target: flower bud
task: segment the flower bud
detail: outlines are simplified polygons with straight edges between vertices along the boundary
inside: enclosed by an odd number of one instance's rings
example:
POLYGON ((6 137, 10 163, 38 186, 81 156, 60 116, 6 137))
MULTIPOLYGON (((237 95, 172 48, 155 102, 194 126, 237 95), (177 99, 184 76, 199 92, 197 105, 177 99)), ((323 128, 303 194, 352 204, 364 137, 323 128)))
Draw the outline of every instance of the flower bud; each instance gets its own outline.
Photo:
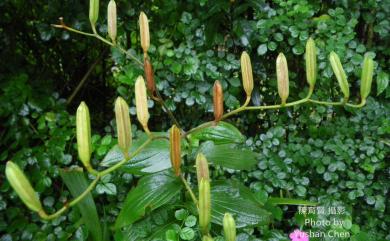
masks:
POLYGON ((214 239, 212 237, 208 236, 203 236, 202 241, 214 241, 214 239))
POLYGON ((108 35, 114 43, 117 35, 117 17, 116 4, 114 0, 110 0, 107 10, 107 21, 108 35))
POLYGON ((131 146, 132 138, 131 128, 131 124, 129 112, 129 108, 126 102, 123 98, 119 97, 118 97, 115 103, 115 111, 117 130, 118 141, 118 145, 126 156, 131 146))
POLYGON ((198 181, 203 179, 205 180, 209 180, 209 170, 208 163, 206 158, 202 153, 198 153, 197 157, 196 158, 196 163, 197 179, 198 181))
POLYGON ((285 105, 287 99, 289 95, 289 85, 288 68, 287 61, 283 53, 280 53, 277 58, 276 63, 277 85, 278 83, 278 92, 281 99, 282 105, 285 105))
POLYGON ((339 58, 337 54, 336 53, 332 51, 330 54, 329 59, 334 73, 337 79, 342 92, 343 92, 344 96, 344 100, 345 102, 348 101, 350 93, 349 92, 349 87, 346 74, 345 73, 339 58))
POLYGON ((76 122, 77 142, 78 152, 80 160, 87 169, 88 170, 92 168, 90 162, 91 152, 92 154, 91 134, 90 119, 89 110, 85 102, 81 102, 81 103, 78 108, 76 114, 76 122))
POLYGON ((150 94, 153 95, 154 95, 155 91, 156 91, 156 87, 154 78, 154 74, 153 70, 152 65, 148 56, 147 55, 144 59, 144 70, 146 78, 146 82, 147 88, 150 94))
POLYGON ((222 117, 224 112, 223 101, 223 90, 221 85, 219 81, 217 80, 216 79, 213 89, 213 95, 214 113, 215 121, 218 122, 222 117))
POLYGON ((211 220, 211 203, 210 188, 210 184, 209 180, 201 179, 199 183, 199 224, 202 234, 207 234, 208 232, 209 225, 211 220))
POLYGON ((27 207, 33 211, 41 213, 44 212, 40 201, 35 191, 31 185, 29 181, 23 172, 16 164, 9 160, 6 165, 5 173, 8 181, 17 194, 27 207))
POLYGON ((176 176, 179 176, 180 174, 181 158, 181 134, 179 128, 178 129, 176 125, 173 125, 170 131, 170 157, 172 166, 176 176))
POLYGON ((99 0, 90 0, 89 11, 89 16, 90 22, 93 27, 95 27, 96 23, 98 19, 99 11, 99 0))
POLYGON ((307 80, 311 90, 313 90, 316 82, 317 74, 317 58, 315 42, 312 38, 309 38, 309 39, 306 44, 305 60, 306 62, 306 72, 307 80))
POLYGON ((236 241, 236 227, 235 222, 231 214, 227 213, 225 213, 223 220, 223 225, 225 240, 228 241, 236 241))
POLYGON ((139 121, 143 127, 145 131, 148 131, 148 126, 149 114, 148 110, 147 97, 145 84, 144 80, 142 76, 139 76, 136 81, 135 86, 136 109, 137 113, 137 117, 139 121))
POLYGON ((366 54, 364 59, 362 72, 361 77, 361 87, 360 91, 362 102, 365 101, 369 94, 371 90, 372 80, 373 76, 374 64, 373 59, 366 54))
POLYGON ((140 33, 141 42, 141 46, 145 54, 148 50, 150 46, 150 41, 149 26, 148 19, 145 13, 143 12, 141 12, 139 17, 140 33))
POLYGON ((251 62, 249 55, 244 51, 241 56, 241 69, 243 81, 244 90, 245 90, 247 97, 251 97, 251 95, 253 88, 253 76, 251 62))

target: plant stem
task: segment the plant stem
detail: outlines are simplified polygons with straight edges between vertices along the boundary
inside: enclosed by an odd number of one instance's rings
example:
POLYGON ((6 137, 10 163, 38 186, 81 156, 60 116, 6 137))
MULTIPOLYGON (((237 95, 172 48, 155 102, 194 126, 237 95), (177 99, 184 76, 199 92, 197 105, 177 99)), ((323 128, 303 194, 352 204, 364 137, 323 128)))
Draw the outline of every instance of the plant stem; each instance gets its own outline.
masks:
POLYGON ((191 188, 186 180, 183 175, 180 175, 182 181, 190 195, 197 208, 199 208, 198 205, 198 201, 191 188))
POLYGON ((94 189, 100 178, 99 174, 95 179, 84 191, 84 192, 70 202, 66 204, 60 209, 56 212, 50 215, 48 215, 44 212, 40 212, 39 214, 43 219, 48 220, 54 219, 58 217, 66 211, 71 207, 75 205, 82 200, 94 189))

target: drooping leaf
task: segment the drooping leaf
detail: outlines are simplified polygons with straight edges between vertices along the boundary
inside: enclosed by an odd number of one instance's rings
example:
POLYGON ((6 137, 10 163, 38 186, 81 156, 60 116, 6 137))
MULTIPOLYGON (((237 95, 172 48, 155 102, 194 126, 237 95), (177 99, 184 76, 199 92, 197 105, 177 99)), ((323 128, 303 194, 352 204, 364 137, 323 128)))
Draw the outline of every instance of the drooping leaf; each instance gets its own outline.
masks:
POLYGON ((217 181, 211 183, 212 217, 212 222, 217 224, 222 225, 223 216, 227 212, 233 215, 236 222, 236 226, 240 228, 248 226, 261 225, 267 224, 270 219, 270 213, 263 209, 261 204, 256 199, 253 193, 246 187, 237 181, 227 180, 217 181))
POLYGON ((219 122, 218 125, 208 127, 195 132, 190 134, 188 138, 195 139, 202 141, 212 141, 216 144, 236 143, 240 143, 244 142, 245 138, 244 137, 238 129, 234 126, 226 122, 219 122))
POLYGON ((387 73, 385 72, 380 72, 377 77, 376 82, 377 80, 377 95, 379 95, 384 91, 385 91, 389 84, 389 77, 387 73))
POLYGON ((182 187, 180 180, 169 170, 145 176, 141 178, 137 186, 130 191, 123 205, 115 224, 116 229, 132 224, 140 218, 145 215, 146 209, 153 210, 169 202, 172 198, 177 197, 182 187))
MULTIPOLYGON (((97 211, 92 195, 88 194, 84 199, 77 204, 83 220, 92 237, 94 241, 99 241, 103 240, 102 235, 102 231, 97 211)), ((60 174, 63 180, 70 191, 70 192, 74 198, 77 197, 87 189, 88 185, 87 181, 81 168, 79 169, 73 169, 69 170, 61 169, 60 174)))
POLYGON ((301 205, 314 206, 318 205, 318 203, 309 201, 296 199, 288 198, 280 198, 272 197, 268 199, 268 202, 273 205, 301 205))
MULTIPOLYGON (((165 139, 155 139, 140 152, 140 153, 130 160, 123 167, 124 170, 130 173, 136 174, 155 173, 167 169, 171 167, 169 148, 169 141, 165 139)), ((100 165, 104 167, 108 167, 113 165, 120 161, 124 158, 123 154, 120 148, 116 145, 110 150, 104 158, 100 165)), ((130 154, 133 152, 147 140, 146 134, 139 138, 133 142, 129 152, 130 154)))
POLYGON ((256 158, 256 154, 250 150, 241 148, 235 144, 228 144, 216 145, 212 142, 206 142, 201 146, 200 150, 206 157, 209 162, 228 168, 239 170, 249 170, 255 166, 257 162, 256 158))

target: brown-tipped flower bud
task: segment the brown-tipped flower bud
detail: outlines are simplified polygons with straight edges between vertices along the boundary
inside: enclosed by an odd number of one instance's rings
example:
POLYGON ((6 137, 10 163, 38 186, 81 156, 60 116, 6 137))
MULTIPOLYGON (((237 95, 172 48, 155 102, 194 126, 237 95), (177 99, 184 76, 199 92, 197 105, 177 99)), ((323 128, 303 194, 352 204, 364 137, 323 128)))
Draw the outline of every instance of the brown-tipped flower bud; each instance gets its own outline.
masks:
POLYGON ((246 93, 247 97, 251 97, 251 95, 253 88, 253 76, 251 62, 249 55, 244 51, 241 56, 241 68, 243 83, 244 89, 246 93))
POLYGON ((40 201, 35 191, 31 185, 29 181, 21 169, 17 165, 10 161, 8 161, 6 165, 5 173, 8 181, 17 194, 27 207, 33 211, 40 213, 44 212, 40 201))
POLYGON ((140 33, 141 42, 141 46, 145 54, 148 50, 150 46, 150 39, 149 26, 148 19, 145 13, 143 12, 141 12, 139 17, 140 33))
POLYGON ((89 170, 92 168, 90 162, 91 152, 92 154, 91 134, 90 119, 89 110, 85 102, 81 102, 81 103, 78 108, 76 114, 76 124, 77 140, 77 144, 79 157, 84 166, 89 170))
POLYGON ((119 97, 118 97, 115 103, 115 111, 117 130, 118 141, 118 145, 126 156, 131 146, 132 139, 131 126, 131 122, 129 112, 129 108, 126 102, 123 98, 119 97))
POLYGON ((279 97, 280 95, 282 105, 285 105, 287 99, 289 95, 289 83, 288 68, 287 61, 283 53, 280 53, 277 58, 276 63, 276 69, 277 79, 278 89, 279 97))
POLYGON ((147 100, 146 88, 144 80, 142 76, 139 76, 136 81, 135 86, 136 107, 138 121, 140 122, 144 129, 144 130, 148 132, 148 124, 149 116, 147 100))
POLYGON ((180 176, 181 170, 180 171, 181 163, 181 134, 179 128, 175 125, 173 125, 170 130, 170 157, 172 166, 176 176, 180 176))
POLYGON ((209 180, 209 170, 208 163, 206 158, 202 153, 198 153, 197 157, 196 158, 196 163, 197 179, 198 181, 203 179, 208 180, 209 180))
POLYGON ((361 75, 361 87, 360 91, 362 102, 364 102, 368 96, 371 90, 372 80, 373 76, 374 64, 373 59, 366 54, 364 59, 362 72, 361 75))
POLYGON ((305 60, 306 62, 306 71, 307 81, 309 85, 311 90, 313 90, 316 82, 317 74, 317 56, 315 42, 312 38, 309 38, 309 39, 306 44, 305 60))
POLYGON ((117 15, 116 4, 114 0, 110 0, 107 10, 107 24, 108 34, 112 41, 115 42, 117 34, 117 15))
POLYGON ((96 23, 98 19, 99 11, 99 0, 90 0, 89 11, 89 16, 90 22, 93 27, 95 27, 96 23))
POLYGON ((153 96, 156 90, 156 87, 154 78, 154 74, 153 70, 152 65, 148 56, 147 55, 144 59, 144 69, 146 80, 147 90, 148 88, 149 93, 153 96))
POLYGON ((337 79, 342 92, 343 92, 344 96, 344 100, 345 102, 348 101, 350 94, 349 89, 349 85, 347 79, 347 77, 345 73, 339 58, 337 54, 336 53, 332 51, 330 54, 329 59, 334 73, 337 79))
POLYGON ((211 199, 210 188, 210 184, 209 180, 201 179, 198 185, 199 185, 199 223, 200 229, 202 234, 206 235, 208 233, 210 221, 211 221, 211 199))
POLYGON ((217 80, 216 80, 214 84, 213 91, 213 96, 214 114, 215 120, 216 122, 220 121, 222 117, 224 112, 223 101, 223 91, 221 83, 217 80))
POLYGON ((225 213, 223 220, 223 225, 225 240, 228 241, 236 241, 236 225, 234 219, 231 214, 227 213, 225 213))

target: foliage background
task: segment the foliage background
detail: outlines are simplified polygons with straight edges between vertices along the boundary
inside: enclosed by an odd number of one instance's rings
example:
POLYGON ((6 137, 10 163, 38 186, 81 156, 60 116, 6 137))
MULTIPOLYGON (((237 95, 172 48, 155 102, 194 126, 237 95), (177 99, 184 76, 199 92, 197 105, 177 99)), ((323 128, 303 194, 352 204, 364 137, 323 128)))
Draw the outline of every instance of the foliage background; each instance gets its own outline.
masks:
MULTIPOLYGON (((348 214, 345 218, 353 224, 344 228, 363 235, 361 240, 385 240, 390 238, 388 231, 390 224, 388 191, 390 174, 389 161, 390 105, 389 72, 390 4, 389 0, 349 1, 307 1, 303 0, 273 1, 130 1, 117 0, 120 44, 141 57, 137 21, 140 10, 145 11, 150 20, 152 46, 150 54, 155 70, 158 87, 182 125, 188 128, 212 118, 211 86, 217 78, 221 80, 225 93, 225 104, 227 111, 236 107, 245 100, 240 78, 239 56, 244 49, 250 53, 255 74, 255 89, 252 99, 253 105, 277 103, 274 61, 278 53, 283 52, 288 59, 290 74, 290 100, 302 98, 307 91, 303 54, 306 41, 310 36, 315 39, 319 50, 318 62, 319 72, 314 97, 321 99, 337 100, 340 94, 327 57, 332 49, 339 54, 348 76, 353 100, 358 100, 359 80, 363 55, 366 51, 375 56, 376 66, 373 88, 367 106, 359 110, 309 105, 277 111, 247 112, 229 120, 247 136, 246 144, 260 154, 256 170, 236 172, 217 168, 213 174, 215 179, 228 178, 238 179, 263 196, 276 195, 282 190, 294 197, 321 201, 330 205, 341 204, 347 206, 348 214)), ((54 29, 50 25, 63 15, 66 24, 89 31, 88 1, 4 1, 0 2, 0 12, 4 13, 0 21, 1 60, 0 71, 1 88, 0 105, 1 128, 0 137, 0 161, 4 163, 11 159, 24 168, 49 211, 56 209, 70 196, 59 175, 59 168, 78 164, 75 146, 74 117, 75 109, 81 100, 87 101, 92 113, 94 137, 94 163, 98 163, 115 142, 112 108, 115 97, 120 94, 134 107, 133 87, 135 79, 142 71, 130 60, 96 40, 54 29), (96 63, 81 90, 72 101, 66 101, 89 68, 96 63)), ((4 179, 4 165, 0 166, 0 240, 86 240, 86 232, 77 209, 73 209, 66 215, 52 222, 43 222, 23 206, 4 179)), ((113 176, 97 189, 96 201, 100 215, 109 223, 119 213, 119 205, 138 178, 125 173, 113 176)), ((284 211, 271 227, 260 227, 261 237, 253 230, 240 230, 239 240, 286 240, 287 233, 302 222, 302 217, 294 216, 293 207, 284 207, 284 211)), ((151 126, 152 130, 167 130, 171 124, 164 112, 150 100, 151 126)), ((105 33, 105 1, 101 1, 101 10, 98 31, 105 33)), ((139 128, 134 120, 134 131, 139 128)))

